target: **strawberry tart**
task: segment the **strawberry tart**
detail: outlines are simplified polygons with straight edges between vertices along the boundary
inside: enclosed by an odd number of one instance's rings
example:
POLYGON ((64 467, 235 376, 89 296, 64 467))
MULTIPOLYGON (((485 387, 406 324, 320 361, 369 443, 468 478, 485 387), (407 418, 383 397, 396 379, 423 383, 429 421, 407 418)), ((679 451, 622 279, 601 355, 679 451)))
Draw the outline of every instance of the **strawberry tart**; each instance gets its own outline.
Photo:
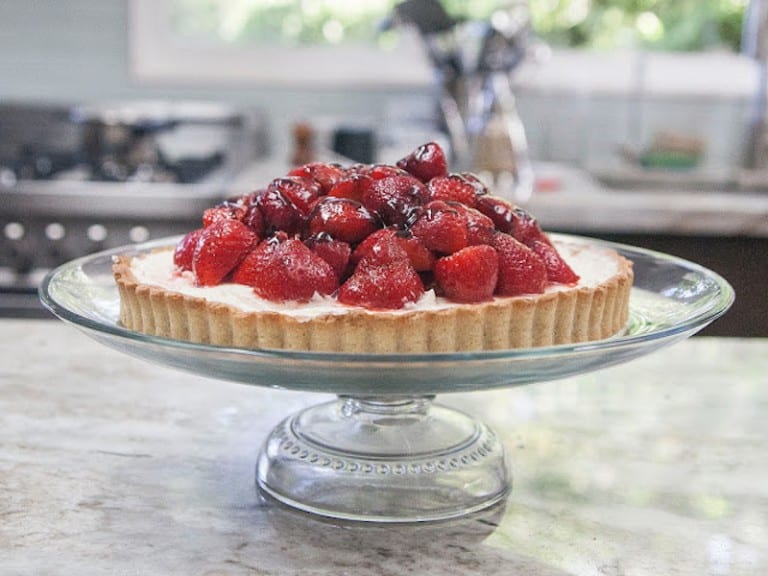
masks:
POLYGON ((203 212, 201 227, 185 235, 176 246, 135 257, 118 257, 113 268, 120 295, 120 320, 124 327, 152 335, 228 347, 362 353, 407 353, 497 350, 573 343, 610 337, 620 332, 627 322, 633 276, 631 263, 611 249, 581 242, 551 240, 527 211, 491 194, 472 173, 448 173, 445 156, 438 144, 427 143, 393 165, 351 165, 312 163, 299 167, 252 193, 228 200, 203 212))

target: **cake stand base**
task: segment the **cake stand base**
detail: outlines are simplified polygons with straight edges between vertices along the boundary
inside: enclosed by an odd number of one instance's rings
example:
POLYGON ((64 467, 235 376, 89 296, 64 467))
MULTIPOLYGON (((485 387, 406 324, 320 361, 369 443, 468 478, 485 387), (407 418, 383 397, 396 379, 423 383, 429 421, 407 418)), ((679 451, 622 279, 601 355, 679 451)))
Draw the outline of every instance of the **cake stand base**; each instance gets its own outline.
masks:
POLYGON ((340 397, 336 400, 308 408, 286 419, 271 432, 260 453, 256 473, 258 486, 269 495, 285 504, 307 512, 338 519, 375 522, 412 522, 448 519, 473 513, 497 503, 506 497, 510 488, 510 477, 502 444, 492 430, 461 412, 432 403, 433 397, 385 398, 362 398, 340 397))

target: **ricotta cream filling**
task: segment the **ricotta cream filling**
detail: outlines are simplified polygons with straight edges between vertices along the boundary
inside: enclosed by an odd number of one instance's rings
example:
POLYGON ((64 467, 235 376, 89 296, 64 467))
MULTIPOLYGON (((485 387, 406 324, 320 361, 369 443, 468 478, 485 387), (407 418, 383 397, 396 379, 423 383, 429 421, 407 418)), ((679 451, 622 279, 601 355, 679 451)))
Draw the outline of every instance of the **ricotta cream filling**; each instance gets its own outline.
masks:
MULTIPOLYGON (((169 249, 146 254, 132 259, 131 269, 138 283, 158 287, 192 297, 202 298, 208 301, 226 304, 248 312, 271 311, 306 320, 329 314, 345 314, 353 310, 359 312, 364 309, 347 306, 340 303, 333 297, 316 295, 308 303, 274 302, 259 298, 249 286, 231 283, 208 287, 195 286, 193 272, 176 272, 173 262, 173 250, 169 249)), ((580 277, 577 287, 597 286, 618 272, 618 262, 612 251, 598 247, 565 242, 555 242, 558 251, 580 277)), ((377 314, 391 314, 395 315, 416 311, 435 311, 461 305, 436 295, 433 290, 428 290, 418 302, 408 304, 401 310, 369 312, 377 314)), ((574 287, 554 284, 547 287, 547 292, 574 289, 574 287)))

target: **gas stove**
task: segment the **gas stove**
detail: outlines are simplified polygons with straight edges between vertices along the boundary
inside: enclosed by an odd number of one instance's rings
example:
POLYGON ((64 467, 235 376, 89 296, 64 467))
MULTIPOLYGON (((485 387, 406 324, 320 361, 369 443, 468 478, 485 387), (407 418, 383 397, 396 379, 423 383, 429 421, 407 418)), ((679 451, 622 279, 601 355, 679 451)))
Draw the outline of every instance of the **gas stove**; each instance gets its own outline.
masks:
POLYGON ((210 104, 153 102, 88 107, 0 106, 0 316, 33 317, 46 315, 37 300, 37 289, 43 277, 52 268, 73 258, 118 246, 183 233, 199 225, 199 213, 228 195, 230 183, 250 160, 263 153, 252 118, 230 108, 210 104))

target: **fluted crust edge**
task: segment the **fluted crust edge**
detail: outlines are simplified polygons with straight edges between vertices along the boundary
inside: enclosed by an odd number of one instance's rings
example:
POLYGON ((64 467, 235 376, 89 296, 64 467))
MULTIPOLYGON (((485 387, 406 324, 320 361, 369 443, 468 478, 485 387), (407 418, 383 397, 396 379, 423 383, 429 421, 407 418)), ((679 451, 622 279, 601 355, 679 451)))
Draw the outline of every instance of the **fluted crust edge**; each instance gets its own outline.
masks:
POLYGON ((633 274, 631 262, 616 253, 620 271, 597 287, 581 287, 535 295, 500 299, 478 304, 460 304, 447 309, 431 311, 412 311, 399 314, 379 313, 353 310, 345 314, 319 316, 310 320, 298 319, 272 311, 252 312, 138 283, 130 268, 130 257, 119 256, 112 267, 120 297, 120 322, 126 328, 155 336, 221 346, 251 349, 284 349, 326 352, 363 353, 425 353, 516 349, 582 342, 607 338, 620 332, 627 325, 633 274))

